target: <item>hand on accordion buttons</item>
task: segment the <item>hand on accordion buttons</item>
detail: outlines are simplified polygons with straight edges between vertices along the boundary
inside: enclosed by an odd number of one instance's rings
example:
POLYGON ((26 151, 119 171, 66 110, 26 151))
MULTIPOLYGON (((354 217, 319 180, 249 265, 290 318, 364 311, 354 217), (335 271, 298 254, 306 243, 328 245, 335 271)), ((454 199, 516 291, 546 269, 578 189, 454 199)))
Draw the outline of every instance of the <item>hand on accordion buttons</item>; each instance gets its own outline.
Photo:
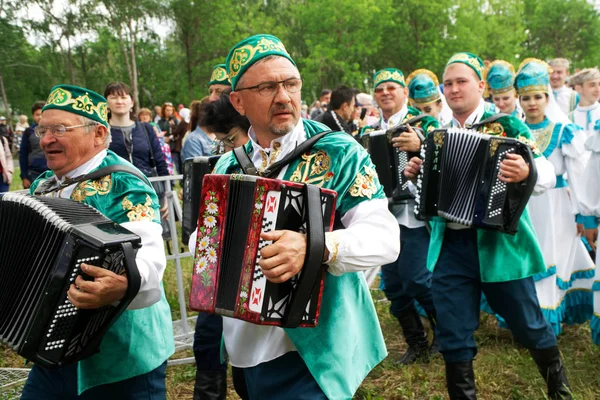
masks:
POLYGON ((120 300, 124 297, 128 286, 128 282, 125 276, 116 274, 106 269, 86 264, 82 264, 82 271, 95 279, 92 281, 85 281, 81 275, 77 276, 75 282, 71 285, 67 294, 69 301, 78 308, 83 309, 93 309, 108 305, 120 300))
POLYGON ((404 174, 408 180, 416 180, 420 170, 423 161, 418 157, 414 157, 410 159, 410 160, 406 165, 404 170, 404 174))
POLYGON ((282 283, 299 273, 303 266, 306 253, 306 248, 307 244, 305 235, 300 233, 287 230, 279 230, 260 234, 263 240, 270 240, 274 242, 260 250, 261 258, 259 264, 266 278, 273 283, 282 283))
POLYGON ((530 170, 528 164, 524 161, 523 157, 517 154, 508 153, 505 159, 501 162, 499 172, 499 179, 504 182, 509 183, 516 183, 524 181, 529 175, 530 170))
POLYGON ((415 152, 419 152, 421 145, 421 141, 416 133, 410 125, 407 125, 408 132, 403 132, 398 136, 391 139, 393 146, 398 148, 403 151, 415 152))

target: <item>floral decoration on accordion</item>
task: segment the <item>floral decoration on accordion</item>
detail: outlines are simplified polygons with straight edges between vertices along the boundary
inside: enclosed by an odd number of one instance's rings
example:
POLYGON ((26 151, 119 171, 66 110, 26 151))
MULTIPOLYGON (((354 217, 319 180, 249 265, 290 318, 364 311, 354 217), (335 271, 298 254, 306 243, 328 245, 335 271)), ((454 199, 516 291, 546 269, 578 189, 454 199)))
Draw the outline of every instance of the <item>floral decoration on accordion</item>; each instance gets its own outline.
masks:
POLYGON ((205 207, 204 212, 201 216, 201 224, 198 224, 198 234, 194 267, 194 274, 200 276, 202 285, 207 287, 213 285, 214 270, 216 269, 218 253, 217 235, 218 233, 217 224, 219 212, 218 199, 215 191, 209 191, 204 201, 205 207))
POLYGON ((365 173, 364 175, 358 172, 353 185, 350 189, 350 195, 356 197, 366 197, 371 199, 373 195, 377 192, 377 186, 374 179, 377 177, 376 171, 372 168, 366 165, 364 167, 365 173))
MULTIPOLYGON (((241 276, 240 289, 238 299, 237 313, 242 316, 248 311, 252 278, 255 266, 256 253, 252 251, 246 251, 244 256, 242 278, 241 276)), ((265 199, 266 195, 266 190, 265 186, 257 185, 255 195, 255 202, 250 224, 250 232, 261 232, 261 224, 265 199)), ((259 235, 248 235, 247 249, 252 249, 257 248, 257 243, 260 239, 259 235)))

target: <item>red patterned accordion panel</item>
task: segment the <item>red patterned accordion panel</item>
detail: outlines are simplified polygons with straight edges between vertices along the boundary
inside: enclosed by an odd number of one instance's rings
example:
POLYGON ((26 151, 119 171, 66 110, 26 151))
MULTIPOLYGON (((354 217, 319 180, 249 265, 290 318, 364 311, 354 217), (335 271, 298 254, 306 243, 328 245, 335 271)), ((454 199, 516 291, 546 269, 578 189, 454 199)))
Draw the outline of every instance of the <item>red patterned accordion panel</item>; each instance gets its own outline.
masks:
POLYGON ((198 222, 198 229, 191 290, 190 306, 193 310, 214 313, 263 325, 312 327, 317 325, 325 275, 322 259, 324 247, 324 232, 332 231, 334 221, 337 195, 335 191, 297 183, 245 175, 210 175, 205 176, 203 181, 198 222), (274 230, 290 230, 307 234, 308 250, 313 249, 313 257, 308 256, 301 272, 286 282, 278 284, 267 281, 258 264, 261 258, 260 250, 272 242, 260 239, 260 233, 274 230))

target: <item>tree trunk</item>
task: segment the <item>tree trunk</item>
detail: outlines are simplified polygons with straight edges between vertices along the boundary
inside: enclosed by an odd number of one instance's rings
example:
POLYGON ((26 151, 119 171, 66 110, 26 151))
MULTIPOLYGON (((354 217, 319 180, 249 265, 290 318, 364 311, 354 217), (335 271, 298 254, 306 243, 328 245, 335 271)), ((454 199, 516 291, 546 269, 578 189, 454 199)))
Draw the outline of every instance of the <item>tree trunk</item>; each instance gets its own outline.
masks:
POLYGON ((188 90, 190 98, 193 98, 194 96, 193 92, 195 83, 193 75, 192 58, 192 53, 190 36, 186 35, 184 39, 185 50, 186 56, 186 69, 188 81, 188 90))
POLYGON ((119 38, 121 43, 121 47, 124 57, 127 69, 128 76, 130 83, 133 79, 131 66, 125 40, 123 37, 121 29, 119 27, 119 38))
POLYGON ((85 88, 89 88, 87 72, 86 60, 85 58, 86 54, 86 50, 82 46, 81 51, 81 66, 83 77, 84 83, 85 88))
POLYGON ((67 66, 69 74, 70 79, 70 83, 71 85, 75 85, 75 73, 73 68, 72 51, 69 36, 66 37, 68 46, 67 51, 67 66))
POLYGON ((133 26, 133 19, 129 19, 130 41, 131 65, 132 76, 131 83, 133 94, 134 105, 134 109, 139 108, 138 78, 136 58, 135 55, 135 32, 133 26))

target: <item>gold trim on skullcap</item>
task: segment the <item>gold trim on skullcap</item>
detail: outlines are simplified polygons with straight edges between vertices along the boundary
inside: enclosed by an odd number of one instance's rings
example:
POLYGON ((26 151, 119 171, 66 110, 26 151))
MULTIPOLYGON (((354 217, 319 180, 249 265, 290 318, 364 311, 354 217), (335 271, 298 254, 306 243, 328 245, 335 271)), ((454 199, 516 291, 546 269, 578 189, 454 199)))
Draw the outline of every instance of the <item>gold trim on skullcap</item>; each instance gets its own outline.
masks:
POLYGON ((44 107, 43 106, 42 112, 49 109, 56 109, 65 111, 83 116, 102 124, 108 128, 108 111, 107 102, 105 98, 99 94, 88 89, 76 86, 62 84, 53 87, 44 107))

